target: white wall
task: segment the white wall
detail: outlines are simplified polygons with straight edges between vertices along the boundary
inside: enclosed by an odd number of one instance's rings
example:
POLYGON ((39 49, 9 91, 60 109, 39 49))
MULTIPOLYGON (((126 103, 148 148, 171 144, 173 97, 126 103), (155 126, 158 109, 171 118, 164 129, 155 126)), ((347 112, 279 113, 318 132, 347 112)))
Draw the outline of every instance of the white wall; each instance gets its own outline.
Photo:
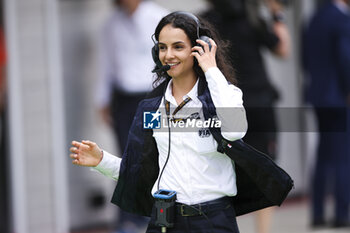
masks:
POLYGON ((11 182, 11 189, 13 232, 30 233, 50 232, 61 233, 68 231, 67 190, 65 162, 66 154, 64 147, 64 111, 62 103, 62 80, 60 62, 60 49, 57 7, 55 0, 29 0, 25 1, 13 0, 6 0, 5 7, 6 35, 8 55, 8 82, 9 104, 11 182))

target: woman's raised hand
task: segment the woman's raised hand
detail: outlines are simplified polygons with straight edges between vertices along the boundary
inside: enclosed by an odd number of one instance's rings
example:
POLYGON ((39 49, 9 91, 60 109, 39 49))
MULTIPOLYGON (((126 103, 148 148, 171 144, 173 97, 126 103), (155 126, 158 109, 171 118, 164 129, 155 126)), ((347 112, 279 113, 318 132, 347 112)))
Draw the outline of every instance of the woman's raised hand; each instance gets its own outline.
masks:
POLYGON ((199 46, 193 46, 191 56, 195 56, 197 60, 199 65, 202 69, 204 73, 210 68, 212 67, 216 67, 217 66, 216 61, 216 54, 217 46, 213 39, 209 39, 211 45, 211 49, 209 49, 209 46, 205 41, 198 39, 195 41, 204 47, 203 48, 199 46))
POLYGON ((96 143, 89 141, 83 140, 82 142, 72 141, 72 146, 70 149, 71 154, 70 155, 71 160, 72 158, 72 163, 76 165, 91 167, 94 167, 98 165, 102 159, 103 155, 103 153, 96 143))

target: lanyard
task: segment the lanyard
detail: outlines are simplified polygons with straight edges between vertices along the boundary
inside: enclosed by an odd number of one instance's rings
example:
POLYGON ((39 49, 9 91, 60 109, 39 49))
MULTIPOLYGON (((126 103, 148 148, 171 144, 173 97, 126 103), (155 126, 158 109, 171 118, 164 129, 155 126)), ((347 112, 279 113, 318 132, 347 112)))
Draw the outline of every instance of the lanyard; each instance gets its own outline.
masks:
MULTIPOLYGON (((174 116, 174 115, 182 109, 191 99, 192 98, 188 97, 186 99, 182 101, 174 111, 172 114, 173 118, 174 116)), ((170 102, 166 100, 165 99, 165 103, 166 113, 169 118, 170 112, 170 102)))

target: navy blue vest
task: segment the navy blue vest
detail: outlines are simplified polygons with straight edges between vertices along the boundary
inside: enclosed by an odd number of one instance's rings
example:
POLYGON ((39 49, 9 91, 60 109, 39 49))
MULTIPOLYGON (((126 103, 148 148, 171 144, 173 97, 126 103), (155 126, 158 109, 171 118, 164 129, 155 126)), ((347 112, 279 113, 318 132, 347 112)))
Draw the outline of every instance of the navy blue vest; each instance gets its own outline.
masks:
MULTIPOLYGON (((129 133, 127 146, 124 152, 121 164, 118 182, 113 195, 112 202, 125 211, 145 216, 150 216, 154 200, 151 193, 152 188, 159 174, 158 157, 158 152, 155 140, 152 135, 154 131, 143 129, 143 111, 156 111, 159 107, 167 85, 169 81, 165 81, 153 90, 147 98, 140 102, 137 110, 129 133)), ((286 197, 293 185, 292 179, 267 156, 251 147, 246 144, 241 140, 230 142, 222 138, 220 129, 212 128, 210 130, 213 136, 218 143, 218 151, 224 153, 235 161, 238 195, 231 199, 237 215, 240 215, 273 205, 280 205, 286 197), (264 180, 258 179, 261 177, 268 177, 264 180)), ((216 110, 209 91, 206 80, 200 77, 198 88, 198 97, 203 106, 203 111, 205 119, 213 118, 216 114, 216 110)))

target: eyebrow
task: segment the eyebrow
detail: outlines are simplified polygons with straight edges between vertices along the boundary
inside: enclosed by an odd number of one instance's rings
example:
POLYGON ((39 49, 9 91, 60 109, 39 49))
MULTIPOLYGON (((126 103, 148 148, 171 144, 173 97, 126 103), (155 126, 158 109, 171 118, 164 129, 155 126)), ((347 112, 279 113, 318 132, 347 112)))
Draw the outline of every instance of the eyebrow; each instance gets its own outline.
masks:
MULTIPOLYGON (((172 45, 182 44, 186 43, 183 41, 179 41, 172 43, 172 45)), ((167 45, 164 43, 160 42, 157 44, 162 45, 167 45)))

